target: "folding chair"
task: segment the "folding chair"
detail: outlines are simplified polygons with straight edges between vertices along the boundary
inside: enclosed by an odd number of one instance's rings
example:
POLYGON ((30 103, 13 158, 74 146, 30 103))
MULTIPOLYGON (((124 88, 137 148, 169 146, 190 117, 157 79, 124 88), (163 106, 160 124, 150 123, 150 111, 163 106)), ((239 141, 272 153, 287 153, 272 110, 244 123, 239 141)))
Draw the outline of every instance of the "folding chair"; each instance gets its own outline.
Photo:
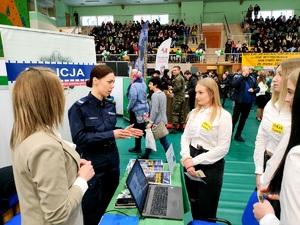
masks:
POLYGON ((249 199, 243 214, 242 217, 242 225, 259 225, 259 224, 254 216, 253 211, 253 206, 257 201, 258 203, 257 191, 254 191, 251 195, 249 199))

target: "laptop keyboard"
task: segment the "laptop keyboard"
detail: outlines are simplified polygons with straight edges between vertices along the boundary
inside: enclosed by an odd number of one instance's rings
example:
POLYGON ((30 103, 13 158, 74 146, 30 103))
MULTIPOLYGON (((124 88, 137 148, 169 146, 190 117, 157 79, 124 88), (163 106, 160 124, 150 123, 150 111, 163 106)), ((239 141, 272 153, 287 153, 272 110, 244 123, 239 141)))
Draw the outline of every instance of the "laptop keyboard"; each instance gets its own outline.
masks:
POLYGON ((168 187, 158 186, 156 186, 154 192, 153 201, 152 201, 150 213, 153 215, 162 215, 166 216, 167 212, 167 207, 168 191, 168 187))

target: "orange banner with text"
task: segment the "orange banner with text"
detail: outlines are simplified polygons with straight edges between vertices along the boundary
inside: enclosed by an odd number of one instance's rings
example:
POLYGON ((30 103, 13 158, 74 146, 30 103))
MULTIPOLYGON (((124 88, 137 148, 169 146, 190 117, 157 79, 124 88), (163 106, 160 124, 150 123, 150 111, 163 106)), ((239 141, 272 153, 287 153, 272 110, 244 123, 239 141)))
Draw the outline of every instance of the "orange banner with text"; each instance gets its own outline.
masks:
POLYGON ((291 58, 300 58, 300 52, 294 52, 290 53, 244 53, 242 56, 242 66, 272 66, 277 67, 281 61, 291 58))

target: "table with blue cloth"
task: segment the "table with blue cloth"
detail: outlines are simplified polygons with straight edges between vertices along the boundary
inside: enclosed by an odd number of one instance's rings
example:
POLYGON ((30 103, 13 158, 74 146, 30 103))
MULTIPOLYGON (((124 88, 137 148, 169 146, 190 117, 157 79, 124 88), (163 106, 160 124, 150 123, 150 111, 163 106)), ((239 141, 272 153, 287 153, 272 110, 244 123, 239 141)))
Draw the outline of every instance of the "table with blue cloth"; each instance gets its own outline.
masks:
MULTIPOLYGON (((126 214, 130 216, 136 216, 140 217, 140 215, 137 208, 116 208, 114 207, 118 194, 122 194, 122 190, 126 189, 125 184, 128 174, 127 170, 125 172, 121 179, 116 191, 115 192, 106 210, 106 213, 110 214, 114 214, 123 215, 122 213, 126 214)), ((185 186, 183 170, 182 166, 178 163, 177 163, 174 169, 171 182, 172 186, 177 186, 182 187, 182 193, 184 209, 184 213, 188 212, 190 210, 189 205, 187 194, 185 186)), ((167 225, 165 224, 172 225, 182 225, 184 224, 184 220, 172 220, 168 219, 150 218, 140 218, 139 223, 137 224, 142 225, 167 225)), ((168 165, 166 162, 164 165, 164 170, 168 172, 168 165)))

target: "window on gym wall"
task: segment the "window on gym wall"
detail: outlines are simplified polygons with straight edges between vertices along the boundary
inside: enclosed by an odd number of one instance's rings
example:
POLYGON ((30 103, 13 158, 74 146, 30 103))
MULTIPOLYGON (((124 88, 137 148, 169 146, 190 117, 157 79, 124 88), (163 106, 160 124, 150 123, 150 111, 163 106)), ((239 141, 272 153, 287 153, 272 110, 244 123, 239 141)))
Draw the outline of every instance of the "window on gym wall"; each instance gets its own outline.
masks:
POLYGON ((269 15, 269 18, 272 18, 273 15, 276 20, 280 15, 287 17, 285 18, 288 19, 289 17, 294 15, 294 10, 274 10, 272 11, 260 11, 258 17, 262 16, 265 20, 269 15))
POLYGON ((81 16, 80 19, 82 22, 82 26, 101 26, 102 24, 103 21, 105 24, 110 21, 110 22, 114 22, 114 17, 112 16, 81 16))
POLYGON ((147 21, 148 19, 149 23, 151 23, 157 19, 160 23, 164 25, 165 24, 169 23, 169 15, 165 14, 166 15, 134 15, 133 18, 134 21, 140 21, 138 22, 142 21, 140 20, 147 21))
POLYGON ((56 18, 55 1, 56 0, 37 0, 37 2, 38 12, 39 12, 49 17, 54 19, 56 18))

